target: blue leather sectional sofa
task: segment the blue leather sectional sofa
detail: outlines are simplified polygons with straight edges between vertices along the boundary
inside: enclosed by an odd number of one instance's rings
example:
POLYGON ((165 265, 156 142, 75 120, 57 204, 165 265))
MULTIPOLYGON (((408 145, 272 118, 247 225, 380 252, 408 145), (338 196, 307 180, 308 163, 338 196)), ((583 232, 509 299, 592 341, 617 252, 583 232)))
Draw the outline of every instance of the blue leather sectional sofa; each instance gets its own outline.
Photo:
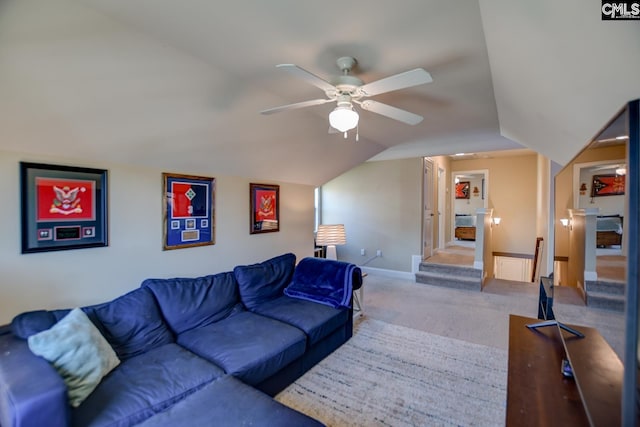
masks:
POLYGON ((120 362, 76 408, 70 405, 66 382, 50 362, 32 353, 26 339, 51 328, 68 314, 70 310, 36 311, 19 314, 0 334, 0 427, 50 426, 226 426, 246 425, 259 426, 315 426, 323 424, 275 401, 271 398, 351 337, 352 327, 351 289, 361 286, 361 271, 352 264, 307 257, 296 266, 295 254, 285 254, 258 264, 236 267, 233 271, 195 278, 148 279, 138 288, 110 302, 81 308, 110 345, 120 362))

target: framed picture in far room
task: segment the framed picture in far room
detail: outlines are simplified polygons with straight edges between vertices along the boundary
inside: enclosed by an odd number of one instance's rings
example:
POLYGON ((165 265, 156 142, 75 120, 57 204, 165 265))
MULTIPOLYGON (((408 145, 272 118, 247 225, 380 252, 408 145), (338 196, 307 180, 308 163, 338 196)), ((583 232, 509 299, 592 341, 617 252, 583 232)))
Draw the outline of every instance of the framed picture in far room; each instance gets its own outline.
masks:
POLYGON ((470 197, 470 182, 468 181, 461 181, 455 184, 455 198, 458 199, 469 199, 470 197))
POLYGON ((108 246, 107 219, 107 171, 102 169, 36 163, 20 162, 22 254, 97 247, 108 246))
POLYGON ((592 182, 591 197, 611 196, 620 195, 624 195, 625 191, 625 175, 611 174, 604 175, 593 175, 592 182))
POLYGON ((163 250, 168 250, 209 245, 215 244, 215 178, 167 173, 163 173, 163 250))
POLYGON ((278 232, 280 228, 279 219, 279 185, 260 184, 250 183, 250 234, 255 234, 273 232, 278 232))

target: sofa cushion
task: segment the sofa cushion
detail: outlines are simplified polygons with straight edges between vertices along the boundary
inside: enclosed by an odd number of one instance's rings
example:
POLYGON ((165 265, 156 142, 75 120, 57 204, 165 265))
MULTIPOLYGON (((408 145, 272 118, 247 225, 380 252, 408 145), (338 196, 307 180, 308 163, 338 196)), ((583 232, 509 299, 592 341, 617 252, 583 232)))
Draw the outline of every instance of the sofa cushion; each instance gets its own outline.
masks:
POLYGON ((296 259, 295 254, 287 253, 257 264, 235 267, 233 271, 239 286, 239 291, 242 302, 247 308, 251 310, 262 303, 281 296, 285 287, 290 283, 294 271, 296 259))
POLYGON ((28 337, 28 344, 31 351, 52 363, 67 385, 69 402, 74 407, 79 406, 101 381, 103 377, 116 367, 120 362, 112 348, 81 309, 76 308, 51 328, 28 337))
POLYGON ((165 411, 144 421, 139 427, 180 427, 205 426, 228 427, 244 426, 265 427, 317 427, 323 424, 274 400, 267 395, 253 388, 230 376, 226 376, 211 383, 172 406, 165 411))
POLYGON ((255 313, 287 323, 300 329, 308 336, 308 347, 321 340, 337 329, 345 324, 349 319, 349 310, 346 308, 334 308, 330 306, 309 301, 285 296, 273 300, 262 304, 254 309, 255 313))
POLYGON ((254 385, 277 372, 291 362, 304 354, 306 342, 305 334, 300 330, 287 324, 246 311, 242 311, 213 324, 185 332, 177 337, 177 342, 198 355, 213 362, 224 369, 226 373, 231 374, 249 384, 254 385))
POLYGON ((168 343, 174 342, 174 338, 163 319, 154 297, 148 288, 138 288, 110 302, 88 308, 88 314, 93 313, 102 326, 101 330, 122 361, 168 343))
POLYGON ((9 333, 0 333, 0 426, 32 426, 67 427, 71 408, 69 404, 67 387, 61 376, 50 363, 43 358, 35 355, 29 348, 26 340, 20 339, 9 333))
POLYGON ((179 334, 190 329, 208 325, 224 318, 231 314, 240 301, 235 277, 232 272, 218 274, 195 278, 149 279, 143 281, 142 286, 149 288, 157 300, 163 315, 169 326, 175 334, 179 334))
POLYGON ((11 323, 11 332, 17 337, 25 340, 30 336, 48 329, 55 325, 60 320, 68 314, 71 310, 66 309, 62 310, 52 310, 54 311, 41 310, 25 312, 15 316, 11 323))
POLYGON ((72 425, 77 426, 129 426, 140 422, 180 400, 212 381, 224 375, 222 369, 175 344, 167 344, 122 362, 120 366, 109 375, 81 405, 72 412, 72 425))

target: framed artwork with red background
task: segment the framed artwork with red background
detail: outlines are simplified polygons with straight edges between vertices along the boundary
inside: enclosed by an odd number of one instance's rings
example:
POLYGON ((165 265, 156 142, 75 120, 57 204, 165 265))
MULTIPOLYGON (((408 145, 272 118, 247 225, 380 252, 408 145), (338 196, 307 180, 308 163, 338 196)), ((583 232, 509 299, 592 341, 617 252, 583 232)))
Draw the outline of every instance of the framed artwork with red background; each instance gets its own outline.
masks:
POLYGON ((107 170, 81 167, 22 162, 20 163, 22 254, 29 253, 108 246, 107 219, 107 170))
POLYGON ((470 197, 470 182, 468 181, 462 181, 455 184, 455 198, 458 199, 469 199, 470 197))
POLYGON ((275 185, 250 183, 250 234, 255 234, 273 232, 279 232, 279 186, 275 185))
POLYGON ((605 175, 593 175, 592 182, 591 197, 611 196, 620 195, 624 195, 625 191, 625 175, 620 175, 609 174, 605 175))

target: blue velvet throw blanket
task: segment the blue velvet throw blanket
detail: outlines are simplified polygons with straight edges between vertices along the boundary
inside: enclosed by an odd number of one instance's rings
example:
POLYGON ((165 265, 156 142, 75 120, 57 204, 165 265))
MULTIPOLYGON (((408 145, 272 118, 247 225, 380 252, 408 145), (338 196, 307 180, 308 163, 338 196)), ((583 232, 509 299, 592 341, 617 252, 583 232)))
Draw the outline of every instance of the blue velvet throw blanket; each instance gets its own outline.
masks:
POLYGON ((353 289, 358 289, 362 283, 361 269, 353 264, 339 261, 307 257, 296 266, 291 284, 283 291, 287 296, 312 301, 331 306, 335 308, 349 306, 353 289))

